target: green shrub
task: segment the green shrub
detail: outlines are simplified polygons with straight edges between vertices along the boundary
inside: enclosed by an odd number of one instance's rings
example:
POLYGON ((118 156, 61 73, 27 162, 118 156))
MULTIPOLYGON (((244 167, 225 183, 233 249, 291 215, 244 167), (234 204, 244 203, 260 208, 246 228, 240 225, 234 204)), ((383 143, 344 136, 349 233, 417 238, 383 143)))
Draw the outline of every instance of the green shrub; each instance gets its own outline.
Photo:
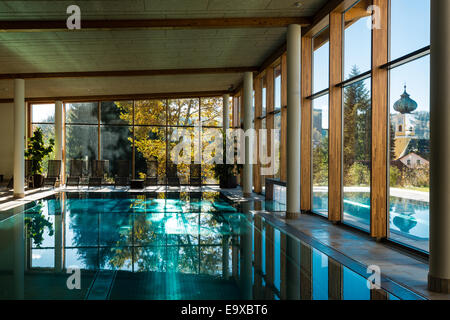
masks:
POLYGON ((402 176, 401 172, 397 167, 393 166, 391 166, 390 169, 390 186, 393 187, 401 186, 402 176))
POLYGON ((349 169, 347 174, 344 180, 344 183, 348 186, 357 186, 370 185, 370 172, 369 168, 365 165, 361 163, 355 162, 349 169))

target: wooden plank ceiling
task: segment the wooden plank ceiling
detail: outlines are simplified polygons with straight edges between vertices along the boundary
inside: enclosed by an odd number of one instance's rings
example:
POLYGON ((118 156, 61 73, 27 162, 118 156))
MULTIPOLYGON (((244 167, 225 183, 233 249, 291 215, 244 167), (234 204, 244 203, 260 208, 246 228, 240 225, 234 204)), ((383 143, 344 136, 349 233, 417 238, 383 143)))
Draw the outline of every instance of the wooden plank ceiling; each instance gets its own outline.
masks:
POLYGON ((80 1, 4 1, 0 2, 0 68, 0 99, 13 98, 13 86, 11 78, 26 73, 26 96, 30 98, 65 96, 76 96, 178 92, 221 91, 237 86, 241 82, 243 71, 254 71, 285 42, 286 25, 294 20, 306 25, 311 17, 323 7, 327 0, 227 0, 158 0, 102 1, 98 0, 80 1), (67 6, 77 3, 81 10, 81 30, 71 31, 55 28, 52 21, 65 25, 67 6), (300 7, 295 6, 296 2, 301 2, 300 7))

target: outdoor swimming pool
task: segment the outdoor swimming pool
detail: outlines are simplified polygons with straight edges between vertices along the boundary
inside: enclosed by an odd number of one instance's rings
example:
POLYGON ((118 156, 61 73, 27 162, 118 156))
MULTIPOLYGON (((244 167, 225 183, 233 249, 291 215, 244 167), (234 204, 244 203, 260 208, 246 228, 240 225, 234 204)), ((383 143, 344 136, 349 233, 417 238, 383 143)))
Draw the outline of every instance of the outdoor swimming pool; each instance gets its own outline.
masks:
POLYGON ((53 196, 25 205, 20 211, 1 213, 0 230, 0 299, 7 299, 204 299, 345 299, 414 299, 419 297, 390 281, 384 281, 389 285, 378 290, 370 290, 367 285, 365 269, 356 263, 342 264, 339 260, 324 253, 324 249, 283 231, 268 216, 252 214, 271 205, 260 201, 232 203, 217 192, 186 192, 132 193, 122 192, 100 193, 61 192, 53 196))
MULTIPOLYGON (((429 240, 429 202, 391 196, 390 199, 390 213, 389 222, 391 231, 401 236, 415 240, 429 240)), ((343 201, 344 205, 344 218, 349 223, 364 229, 368 229, 370 224, 370 193, 366 192, 345 192, 343 201)), ((328 198, 327 193, 314 192, 313 202, 315 210, 319 213, 326 213, 328 209, 328 198)))

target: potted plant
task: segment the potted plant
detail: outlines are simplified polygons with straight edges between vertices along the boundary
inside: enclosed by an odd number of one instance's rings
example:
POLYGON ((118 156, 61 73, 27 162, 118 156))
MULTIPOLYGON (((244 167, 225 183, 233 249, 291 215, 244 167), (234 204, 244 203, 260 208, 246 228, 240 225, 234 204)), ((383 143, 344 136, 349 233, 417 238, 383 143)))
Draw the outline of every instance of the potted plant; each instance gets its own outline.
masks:
MULTIPOLYGON (((239 175, 242 168, 242 164, 227 164, 226 157, 226 152, 224 152, 224 164, 215 164, 213 168, 215 178, 219 180, 220 186, 222 188, 237 188, 237 175, 239 175)), ((223 150, 226 151, 226 138, 224 134, 224 145, 223 150)))
POLYGON ((217 164, 213 167, 214 173, 215 178, 219 180, 220 186, 222 188, 236 188, 237 186, 237 176, 240 172, 240 165, 231 164, 227 164, 225 163, 223 164, 217 164))
POLYGON ((45 145, 41 128, 37 128, 34 132, 32 137, 28 141, 27 149, 25 152, 25 156, 27 160, 31 160, 31 168, 30 173, 33 177, 33 187, 37 188, 42 186, 44 177, 42 176, 43 170, 43 162, 44 158, 50 154, 53 150, 54 144, 54 140, 52 137, 49 141, 49 145, 45 145))

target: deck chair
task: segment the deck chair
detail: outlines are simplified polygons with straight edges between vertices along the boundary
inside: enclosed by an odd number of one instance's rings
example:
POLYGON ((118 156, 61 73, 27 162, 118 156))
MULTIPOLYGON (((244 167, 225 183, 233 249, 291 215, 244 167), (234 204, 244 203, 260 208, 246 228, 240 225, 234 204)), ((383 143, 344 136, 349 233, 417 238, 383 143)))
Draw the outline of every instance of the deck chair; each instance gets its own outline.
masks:
POLYGON ((190 173, 189 182, 190 186, 201 186, 202 182, 201 169, 201 165, 199 164, 190 163, 190 173))
MULTIPOLYGON (((28 187, 33 187, 33 177, 31 173, 32 167, 32 160, 25 160, 25 186, 28 187)), ((14 186, 14 177, 11 177, 7 185, 7 189, 12 189, 14 186)))
POLYGON ((44 179, 43 183, 43 187, 49 186, 54 188, 59 180, 60 180, 61 168, 61 160, 49 160, 48 163, 48 170, 47 175, 44 179))
POLYGON ((114 188, 120 186, 128 186, 129 184, 130 172, 129 165, 129 161, 127 160, 118 160, 117 163, 118 169, 118 173, 115 178, 115 183, 114 188))
POLYGON ((13 177, 8 181, 7 188, 8 189, 12 189, 14 186, 14 179, 13 177))
POLYGON ((180 181, 178 176, 178 172, 177 165, 172 163, 169 163, 167 166, 167 174, 166 172, 167 185, 172 186, 178 186, 180 185, 180 181))
POLYGON ((71 159, 70 162, 70 174, 67 178, 66 182, 66 186, 75 186, 79 187, 81 179, 83 166, 83 160, 79 160, 71 159))
POLYGON ((150 160, 147 164, 147 173, 145 181, 145 187, 150 186, 154 186, 158 184, 158 161, 156 160, 150 160))
POLYGON ((102 186, 104 174, 105 174, 106 160, 93 160, 91 166, 91 175, 89 178, 88 187, 100 187, 102 186))

